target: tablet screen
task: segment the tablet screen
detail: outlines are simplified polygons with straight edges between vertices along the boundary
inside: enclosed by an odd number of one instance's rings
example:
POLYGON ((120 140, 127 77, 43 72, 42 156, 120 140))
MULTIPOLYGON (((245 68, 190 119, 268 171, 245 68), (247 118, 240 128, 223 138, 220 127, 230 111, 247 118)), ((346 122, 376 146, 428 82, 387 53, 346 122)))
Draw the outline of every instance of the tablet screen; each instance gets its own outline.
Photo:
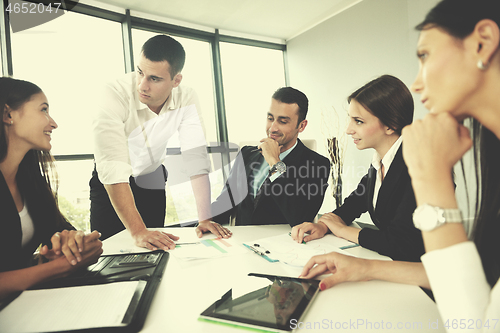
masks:
POLYGON ((269 328, 274 330, 291 331, 291 322, 298 322, 319 289, 319 281, 251 273, 244 283, 248 288, 239 286, 230 290, 211 306, 201 314, 202 318, 250 327, 269 328))

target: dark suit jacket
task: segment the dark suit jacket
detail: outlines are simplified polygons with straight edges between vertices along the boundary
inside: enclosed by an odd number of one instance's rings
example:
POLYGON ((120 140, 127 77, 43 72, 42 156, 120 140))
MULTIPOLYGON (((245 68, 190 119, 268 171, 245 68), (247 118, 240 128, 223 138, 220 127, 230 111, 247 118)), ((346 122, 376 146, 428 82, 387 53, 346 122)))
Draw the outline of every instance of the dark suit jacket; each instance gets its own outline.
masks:
POLYGON ((379 191, 376 207, 373 207, 373 200, 376 171, 371 165, 367 175, 363 177, 356 190, 345 199, 344 204, 333 212, 342 218, 347 224, 351 224, 354 219, 359 217, 364 212, 368 211, 374 224, 380 229, 378 231, 364 227, 359 233, 359 245, 390 257, 395 260, 413 261, 417 263, 425 252, 420 230, 416 229, 413 224, 412 215, 416 207, 416 203, 409 174, 405 163, 403 159, 401 146, 396 154, 379 191))
POLYGON ((0 272, 24 268, 29 266, 34 252, 41 243, 50 244, 50 239, 55 232, 67 229, 74 229, 69 223, 65 222, 62 224, 56 222, 57 220, 47 201, 38 191, 31 189, 30 193, 21 189, 22 186, 18 180, 18 185, 27 203, 29 213, 33 221, 35 230, 32 240, 23 248, 21 247, 22 233, 20 218, 14 200, 6 183, 2 173, 0 173, 0 272))
POLYGON ((298 140, 297 146, 282 160, 287 166, 287 171, 279 177, 263 192, 256 205, 254 201, 252 184, 253 180, 253 171, 259 168, 264 159, 261 153, 254 147, 246 146, 242 148, 229 175, 227 184, 216 201, 212 204, 213 220, 219 223, 229 223, 231 213, 236 215, 236 225, 288 224, 292 227, 305 221, 313 221, 323 201, 327 186, 330 164, 328 159, 311 150, 298 140))

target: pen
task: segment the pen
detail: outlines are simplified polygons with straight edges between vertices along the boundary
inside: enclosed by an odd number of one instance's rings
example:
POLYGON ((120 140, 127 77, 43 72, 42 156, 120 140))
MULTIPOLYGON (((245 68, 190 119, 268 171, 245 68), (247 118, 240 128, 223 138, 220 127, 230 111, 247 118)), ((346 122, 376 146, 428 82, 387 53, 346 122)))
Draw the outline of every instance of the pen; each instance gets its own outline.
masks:
POLYGON ((351 244, 353 245, 349 245, 341 247, 339 248, 343 250, 346 249, 357 247, 360 245, 358 244, 351 244))
MULTIPOLYGON (((302 244, 306 244, 306 243, 303 239, 302 244)), ((291 232, 289 232, 289 236, 291 236, 291 232)))
POLYGON ((252 246, 248 246, 248 248, 249 248, 257 254, 261 256, 264 256, 265 254, 263 252, 259 251, 253 247, 252 246))
POLYGON ((259 255, 266 260, 272 263, 274 262, 278 262, 280 260, 274 259, 269 258, 266 254, 267 253, 269 254, 271 253, 269 251, 265 251, 267 252, 265 253, 258 250, 252 246, 251 246, 247 244, 243 243, 243 245, 249 249, 250 249, 255 253, 259 255))
POLYGON ((185 243, 175 243, 176 247, 178 246, 185 245, 190 245, 201 244, 201 242, 189 242, 185 243))

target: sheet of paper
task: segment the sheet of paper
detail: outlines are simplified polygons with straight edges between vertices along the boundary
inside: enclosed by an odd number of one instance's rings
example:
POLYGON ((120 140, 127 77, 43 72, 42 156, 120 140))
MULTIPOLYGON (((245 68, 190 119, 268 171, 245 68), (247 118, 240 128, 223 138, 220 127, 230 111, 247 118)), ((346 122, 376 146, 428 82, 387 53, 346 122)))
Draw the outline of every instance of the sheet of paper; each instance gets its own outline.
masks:
POLYGON ((140 281, 128 281, 100 285, 96 285, 40 290, 29 290, 24 292, 16 299, 0 312, 0 332, 48 332, 77 329, 119 326, 121 323, 139 282, 140 281))
POLYGON ((304 244, 299 244, 293 240, 288 233, 280 235, 256 240, 245 244, 252 246, 262 252, 268 251, 267 256, 292 266, 303 267, 312 256, 329 253, 333 251, 348 255, 352 255, 339 248, 345 246, 352 245, 353 243, 339 238, 332 235, 327 235, 323 238, 311 241, 304 244))
MULTIPOLYGON (((111 237, 109 241, 103 243, 103 255, 121 254, 128 253, 135 253, 150 252, 150 250, 136 246, 132 237, 128 231, 123 231, 111 237)), ((201 240, 198 238, 194 228, 188 227, 190 228, 175 228, 174 230, 170 230, 170 228, 149 228, 149 230, 159 231, 175 235, 179 237, 179 240, 175 243, 180 243, 197 242, 201 240)), ((202 239, 209 238, 215 238, 215 236, 210 234, 205 234, 202 239)))
POLYGON ((232 238, 226 239, 215 238, 212 234, 211 236, 201 238, 191 239, 183 238, 187 241, 178 240, 176 243, 180 244, 175 250, 169 251, 175 258, 186 260, 218 258, 224 256, 246 253, 244 246, 240 243, 232 238), (189 244, 181 245, 184 243, 189 243, 189 244))

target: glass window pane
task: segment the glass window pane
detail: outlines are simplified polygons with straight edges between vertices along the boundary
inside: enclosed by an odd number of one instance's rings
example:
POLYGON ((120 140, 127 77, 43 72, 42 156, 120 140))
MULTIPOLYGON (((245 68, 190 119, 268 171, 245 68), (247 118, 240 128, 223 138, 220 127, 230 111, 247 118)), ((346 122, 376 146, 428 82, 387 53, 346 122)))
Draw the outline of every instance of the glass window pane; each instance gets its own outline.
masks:
MULTIPOLYGON (((59 126, 52 137, 53 155, 92 153, 91 124, 96 92, 107 81, 124 73, 124 65, 120 23, 110 21, 68 11, 64 15, 51 21, 30 29, 12 34, 12 48, 14 77, 30 81, 40 86, 49 100, 51 114, 59 126)), ((86 178, 91 178, 89 173, 86 178)))
MULTIPOLYGON (((169 177, 166 188, 167 194, 167 209, 165 223, 167 225, 183 222, 194 221, 198 219, 196 203, 192 189, 191 183, 186 176, 180 176, 183 163, 181 155, 168 155, 164 163, 169 173, 169 177)), ((211 202, 215 201, 221 192, 224 185, 223 175, 220 167, 221 161, 220 153, 213 153, 208 155, 211 157, 212 171, 209 175, 211 190, 211 202)))
POLYGON ((228 132, 229 141, 238 145, 244 141, 259 141, 266 136, 265 130, 266 120, 266 115, 270 107, 271 97, 275 90, 285 85, 285 78, 283 58, 283 52, 279 50, 268 49, 228 43, 220 43, 221 61, 228 132))
POLYGON ((89 181, 94 165, 93 160, 81 160, 77 161, 56 161, 56 167, 59 181, 58 198, 59 207, 61 211, 71 224, 77 229, 86 231, 90 230, 90 211, 89 188, 89 181))
MULTIPOLYGON (((198 95, 200 103, 202 116, 205 128, 207 143, 217 142, 214 92, 212 76, 213 77, 211 58, 211 52, 210 43, 186 38, 172 36, 184 47, 186 54, 186 60, 185 65, 182 71, 182 80, 181 85, 185 85, 194 89, 198 95)), ((142 45, 150 38, 159 34, 137 29, 132 29, 132 35, 134 55, 134 63, 137 67, 141 51, 142 45)), ((180 147, 176 138, 169 139, 168 147, 180 147)))

